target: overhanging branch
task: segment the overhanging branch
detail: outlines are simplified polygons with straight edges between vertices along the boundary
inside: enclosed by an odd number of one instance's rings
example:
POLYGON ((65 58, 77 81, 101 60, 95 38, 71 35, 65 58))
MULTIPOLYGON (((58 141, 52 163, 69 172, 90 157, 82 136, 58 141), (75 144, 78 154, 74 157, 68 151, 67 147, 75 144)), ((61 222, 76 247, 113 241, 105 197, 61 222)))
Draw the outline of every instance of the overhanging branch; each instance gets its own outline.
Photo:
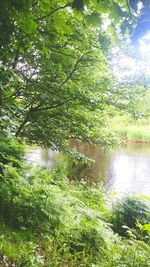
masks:
POLYGON ((49 13, 34 20, 37 21, 42 20, 46 18, 51 16, 52 15, 56 12, 62 9, 64 9, 70 6, 72 6, 72 2, 68 3, 66 5, 58 7, 57 8, 53 10, 49 13))
POLYGON ((84 56, 92 52, 88 52, 84 54, 76 61, 76 62, 72 70, 68 76, 66 78, 61 84, 60 87, 64 85, 71 77, 73 74, 77 69, 78 64, 83 60, 84 56))

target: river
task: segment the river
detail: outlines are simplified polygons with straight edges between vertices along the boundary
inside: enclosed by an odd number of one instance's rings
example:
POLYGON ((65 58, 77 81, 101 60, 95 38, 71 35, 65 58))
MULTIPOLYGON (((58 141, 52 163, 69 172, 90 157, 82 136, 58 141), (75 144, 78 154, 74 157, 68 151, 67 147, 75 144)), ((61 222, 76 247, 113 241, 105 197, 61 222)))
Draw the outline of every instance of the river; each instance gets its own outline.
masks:
MULTIPOLYGON (((85 164, 81 163, 76 164, 73 160, 68 160, 68 175, 70 179, 76 179, 85 181, 89 184, 103 184, 107 191, 114 192, 121 194, 134 192, 140 194, 144 194, 150 196, 150 144, 144 143, 129 143, 125 145, 119 146, 115 151, 105 152, 98 147, 93 145, 83 144, 79 142, 72 142, 71 147, 80 152, 95 160, 95 163, 89 166, 85 164)), ((43 149, 39 147, 36 147, 28 149, 26 155, 27 161, 34 165, 38 165, 47 168, 52 168, 56 166, 58 161, 58 158, 63 160, 64 156, 57 152, 50 149, 43 149)))

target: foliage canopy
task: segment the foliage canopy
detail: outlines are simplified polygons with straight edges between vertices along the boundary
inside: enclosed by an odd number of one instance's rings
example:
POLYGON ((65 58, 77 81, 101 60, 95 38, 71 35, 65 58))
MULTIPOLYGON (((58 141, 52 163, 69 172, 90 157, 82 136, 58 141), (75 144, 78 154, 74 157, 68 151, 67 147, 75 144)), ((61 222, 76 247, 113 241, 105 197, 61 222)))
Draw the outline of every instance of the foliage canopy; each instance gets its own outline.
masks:
MULTIPOLYGON (((100 127, 105 126, 106 107, 115 103, 112 99, 117 92, 112 90, 113 82, 109 70, 107 62, 107 50, 110 45, 110 40, 104 31, 104 26, 103 24, 105 15, 107 13, 112 22, 109 28, 110 32, 115 34, 116 29, 120 25, 122 33, 129 31, 130 26, 135 33, 138 26, 132 25, 131 18, 136 17, 136 21, 135 25, 139 25, 137 21, 142 17, 141 13, 137 16, 137 5, 132 1, 118 1, 114 2, 110 1, 77 1, 69 2, 65 0, 57 1, 42 0, 40 1, 28 0, 24 1, 12 0, 2 0, 0 4, 0 32, 1 36, 0 45, 0 86, 1 130, 8 134, 13 134, 26 137, 30 142, 55 148, 65 148, 67 140, 75 139, 98 143, 107 145, 110 141, 103 129, 100 133, 100 127)), ((143 13, 146 3, 143 1, 143 13)))
MULTIPOLYGON (((91 24, 91 15, 89 11, 85 17, 74 10, 72 4, 65 1, 42 1, 1 1, 2 12, 8 16, 1 16, 1 26, 0 30, 2 34, 0 48, 1 52, 0 61, 1 66, 0 71, 1 81, 0 94, 1 116, 1 123, 2 131, 20 136, 25 136, 30 142, 42 145, 48 145, 55 148, 61 148, 65 146, 66 141, 73 138, 100 143, 105 143, 105 139, 98 134, 97 127, 103 124, 105 114, 104 107, 106 103, 107 92, 111 83, 107 69, 107 63, 105 52, 109 44, 109 40, 104 33, 100 24, 99 30, 91 24), (98 112, 102 115, 98 117, 96 112, 98 112)), ((97 17, 97 23, 100 23, 100 17, 97 17)))

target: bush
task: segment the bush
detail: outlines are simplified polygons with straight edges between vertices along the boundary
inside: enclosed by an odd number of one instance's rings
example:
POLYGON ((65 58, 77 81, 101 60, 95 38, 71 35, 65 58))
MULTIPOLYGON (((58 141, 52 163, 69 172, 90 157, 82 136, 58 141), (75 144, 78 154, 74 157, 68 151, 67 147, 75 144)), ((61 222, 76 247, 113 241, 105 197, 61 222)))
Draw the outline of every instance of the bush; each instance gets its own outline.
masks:
POLYGON ((14 167, 20 168, 23 160, 24 154, 24 146, 19 143, 18 143, 16 139, 9 137, 5 136, 4 134, 0 134, 0 174, 2 174, 3 170, 7 164, 8 164, 14 167))
POLYGON ((118 233, 122 236, 127 236, 128 234, 128 228, 132 228, 138 230, 137 223, 138 222, 142 223, 140 224, 145 224, 150 222, 150 217, 148 213, 150 213, 150 205, 145 201, 144 200, 137 197, 127 197, 122 200, 114 205, 111 215, 110 222, 111 220, 113 230, 118 233), (123 227, 126 226, 128 227, 123 227))
POLYGON ((6 166, 3 177, 5 178, 1 181, 0 194, 0 214, 6 224, 15 228, 25 227, 34 229, 35 232, 44 231, 51 231, 56 230, 61 222, 62 217, 64 210, 64 206, 65 202, 63 198, 63 195, 59 187, 51 184, 51 179, 50 174, 45 175, 44 171, 39 171, 39 176, 41 175, 41 177, 33 177, 32 174, 32 179, 29 177, 24 178, 23 173, 18 173, 17 169, 11 166, 6 166))

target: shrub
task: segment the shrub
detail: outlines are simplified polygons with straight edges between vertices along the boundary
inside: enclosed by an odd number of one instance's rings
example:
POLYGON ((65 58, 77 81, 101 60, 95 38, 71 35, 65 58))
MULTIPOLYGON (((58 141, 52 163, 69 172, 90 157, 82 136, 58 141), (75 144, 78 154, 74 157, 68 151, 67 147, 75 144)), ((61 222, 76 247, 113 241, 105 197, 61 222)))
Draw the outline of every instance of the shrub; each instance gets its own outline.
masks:
POLYGON ((45 180, 41 177, 42 178, 32 177, 32 184, 29 176, 29 181, 23 177, 23 173, 18 173, 17 169, 11 166, 6 166, 4 173, 4 178, 1 182, 0 193, 0 214, 3 219, 5 223, 15 228, 25 227, 34 229, 35 232, 44 231, 52 231, 58 227, 62 218, 64 207, 64 202, 63 195, 59 187, 51 184, 44 174, 44 170, 39 173, 44 176, 45 180))
POLYGON ((0 173, 1 175, 6 164, 8 164, 15 167, 20 168, 23 160, 24 154, 24 149, 22 145, 13 138, 5 136, 4 134, 0 134, 0 173))
POLYGON ((150 208, 149 203, 137 197, 127 197, 125 198, 119 202, 117 202, 114 206, 112 211, 110 220, 113 226, 112 225, 113 230, 123 236, 127 236, 128 235, 127 230, 128 228, 132 228, 137 230, 138 229, 137 225, 136 225, 138 221, 142 224, 145 224, 150 222, 150 216, 147 214, 150 212, 150 208), (123 226, 125 226, 129 227, 127 228, 123 226))

